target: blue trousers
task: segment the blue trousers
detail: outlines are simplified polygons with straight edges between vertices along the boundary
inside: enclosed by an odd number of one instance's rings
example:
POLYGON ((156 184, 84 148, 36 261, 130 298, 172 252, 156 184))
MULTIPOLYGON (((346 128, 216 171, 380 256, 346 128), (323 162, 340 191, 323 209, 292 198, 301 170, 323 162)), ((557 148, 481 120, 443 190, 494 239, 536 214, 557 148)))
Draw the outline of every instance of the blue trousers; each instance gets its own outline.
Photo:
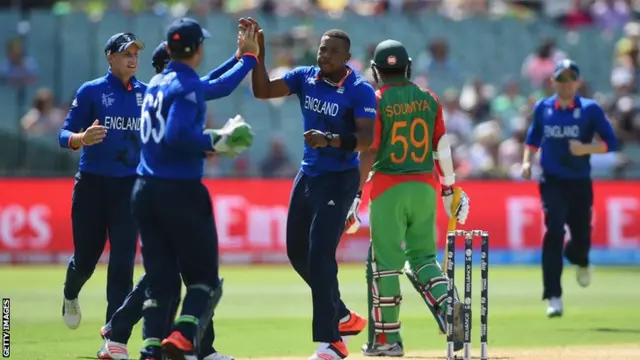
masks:
POLYGON ((338 285, 336 253, 339 242, 344 229, 345 220, 349 209, 358 192, 360 171, 356 168, 344 172, 328 173, 314 177, 300 172, 295 178, 289 206, 286 240, 288 257, 295 270, 310 287, 312 292, 313 312, 313 341, 330 343, 341 340, 338 329, 340 318, 347 316, 349 311, 341 299, 338 285))
POLYGON ((572 264, 580 266, 589 266, 589 253, 591 245, 591 230, 593 195, 592 179, 563 179, 552 176, 546 175, 541 180, 539 186, 543 206, 546 229, 543 240, 542 251, 543 291, 543 299, 562 296, 561 278, 563 269, 563 249, 565 258, 572 264), (565 246, 564 242, 565 234, 565 224, 570 232, 570 239, 565 246))
POLYGON ((77 298, 83 286, 92 275, 104 249, 108 237, 110 244, 110 253, 107 278, 107 302, 106 321, 110 319, 115 311, 120 307, 132 288, 138 230, 130 206, 130 199, 135 177, 115 178, 83 173, 77 173, 75 179, 75 184, 73 189, 71 213, 74 253, 68 264, 64 288, 65 299, 77 298))
MULTIPOLYGON (((145 293, 147 286, 146 276, 143 275, 129 295, 128 295, 123 304, 114 314, 110 321, 106 324, 105 329, 109 334, 109 338, 113 341, 126 344, 129 341, 133 327, 137 324, 142 317, 142 313, 143 303, 145 299, 145 293)), ((199 358, 203 358, 211 354, 216 352, 213 343, 215 339, 214 327, 212 322, 212 326, 205 332, 200 349, 199 358)), ((175 301, 175 306, 169 313, 168 321, 170 326, 172 321, 175 317, 179 303, 175 301)))
MULTIPOLYGON (((201 325, 206 333, 212 330, 209 299, 214 295, 202 288, 217 289, 220 284, 218 269, 218 242, 211 200, 208 190, 199 180, 177 180, 146 178, 138 178, 133 191, 132 202, 133 211, 140 228, 143 262, 147 280, 146 298, 150 306, 143 307, 143 339, 163 339, 168 335, 175 310, 175 303, 180 299, 181 277, 187 287, 187 291, 182 308, 181 315, 201 319, 200 325, 185 325, 180 331, 197 346, 196 337, 201 325), (208 319, 202 319, 203 314, 209 313, 208 319), (199 289, 189 287, 198 285, 199 289)), ((143 347, 142 356, 158 356, 158 346, 143 347)))

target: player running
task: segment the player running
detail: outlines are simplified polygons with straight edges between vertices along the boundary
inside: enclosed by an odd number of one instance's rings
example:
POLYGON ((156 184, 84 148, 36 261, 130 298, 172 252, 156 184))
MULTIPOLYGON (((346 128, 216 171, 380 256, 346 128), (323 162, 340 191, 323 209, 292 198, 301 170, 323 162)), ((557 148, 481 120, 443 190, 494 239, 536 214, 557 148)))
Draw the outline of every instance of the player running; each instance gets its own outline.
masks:
POLYGON ((59 134, 60 147, 81 150, 81 156, 73 190, 71 216, 73 235, 74 253, 69 262, 65 279, 62 312, 64 322, 69 329, 77 329, 82 318, 78 296, 85 283, 91 277, 102 254, 108 237, 110 245, 110 252, 107 277, 107 303, 106 316, 107 322, 121 305, 132 288, 138 231, 130 206, 130 196, 136 177, 136 168, 139 158, 139 129, 142 100, 147 85, 137 80, 134 75, 138 68, 138 55, 145 45, 131 33, 118 33, 109 38, 104 47, 104 54, 110 68, 106 76, 84 83, 78 90, 66 120, 59 134))
MULTIPOLYGON (((202 182, 204 159, 209 152, 239 154, 251 145, 253 138, 250 126, 242 121, 231 120, 220 130, 204 129, 206 108, 203 83, 195 71, 203 59, 203 41, 210 35, 195 20, 184 18, 172 23, 167 33, 167 46, 171 59, 162 73, 153 78, 145 95, 142 112, 143 122, 141 128, 142 152, 132 199, 133 212, 140 227, 143 261, 147 281, 146 298, 143 309, 144 322, 141 360, 161 360, 165 354, 172 360, 195 359, 204 333, 213 330, 211 321, 214 310, 222 295, 222 283, 218 270, 218 243, 210 194, 202 182), (181 277, 187 287, 180 315, 168 336, 175 303, 179 299, 181 277)), ((255 39, 255 31, 251 26, 243 36, 249 39, 255 39)))
POLYGON ((552 79, 557 94, 541 100, 535 106, 533 112, 533 120, 528 131, 522 167, 523 178, 530 179, 533 158, 540 148, 542 173, 539 186, 544 212, 546 229, 542 247, 543 299, 548 300, 547 316, 551 318, 562 316, 563 311, 561 279, 563 268, 563 248, 565 258, 577 267, 576 278, 580 286, 585 287, 589 285, 591 280, 589 256, 591 237, 593 194, 591 175, 590 155, 618 150, 618 142, 613 129, 602 108, 593 100, 579 96, 577 92, 580 82, 580 71, 578 65, 572 61, 567 59, 557 63, 552 79), (571 240, 565 245, 565 223, 570 230, 571 240), (593 142, 595 133, 599 135, 603 141, 593 142))
POLYGON ((376 108, 375 90, 369 84, 347 65, 350 55, 350 37, 342 30, 329 30, 321 38, 317 54, 317 66, 304 66, 291 70, 281 78, 269 80, 264 64, 264 50, 260 49, 260 64, 252 72, 252 84, 254 95, 260 99, 270 99, 296 94, 302 111, 304 126, 304 155, 300 172, 295 179, 290 201, 287 222, 287 253, 293 267, 311 288, 313 305, 313 341, 320 343, 315 353, 309 358, 327 360, 346 358, 349 354, 342 338, 360 333, 366 325, 366 319, 348 309, 340 298, 338 286, 336 252, 348 210, 358 190, 360 180, 358 151, 364 151, 371 145, 376 108))
MULTIPOLYGON (((404 350, 400 332, 399 309, 402 299, 398 275, 402 275, 406 263, 414 285, 436 317, 439 327, 443 331, 447 292, 447 281, 436 259, 435 221, 438 191, 442 197, 447 215, 464 224, 469 212, 469 199, 463 191, 458 205, 453 204, 453 189, 455 182, 449 139, 446 133, 441 104, 431 91, 422 89, 410 81, 411 61, 404 46, 396 40, 387 40, 377 44, 372 65, 375 80, 382 87, 377 91, 378 109, 372 152, 361 153, 362 171, 368 172, 367 164, 372 163, 370 215, 371 241, 367 265, 369 317, 369 341, 361 348, 365 356, 404 356, 404 350), (434 164, 440 178, 440 185, 433 173, 434 164)), ((457 343, 462 341, 463 330, 460 313, 461 305, 457 300, 454 304, 454 332, 457 343)))
MULTIPOLYGON (((127 297, 123 305, 113 315, 106 325, 101 328, 100 333, 104 340, 103 346, 99 351, 97 357, 103 359, 123 360, 128 358, 127 344, 133 328, 142 317, 142 306, 147 282, 143 274, 133 291, 127 297)), ((257 60, 254 55, 258 48, 258 44, 250 39, 239 37, 237 51, 230 59, 201 79, 204 86, 204 96, 206 101, 212 100, 228 96, 241 82, 256 64, 257 60)), ((213 331, 205 333, 200 350, 199 357, 204 360, 233 360, 233 357, 223 355, 217 352, 213 346, 215 335, 213 331)), ((162 72, 170 60, 166 41, 156 47, 152 55, 152 64, 157 74, 162 72)), ((177 311, 177 302, 173 314, 177 311)))

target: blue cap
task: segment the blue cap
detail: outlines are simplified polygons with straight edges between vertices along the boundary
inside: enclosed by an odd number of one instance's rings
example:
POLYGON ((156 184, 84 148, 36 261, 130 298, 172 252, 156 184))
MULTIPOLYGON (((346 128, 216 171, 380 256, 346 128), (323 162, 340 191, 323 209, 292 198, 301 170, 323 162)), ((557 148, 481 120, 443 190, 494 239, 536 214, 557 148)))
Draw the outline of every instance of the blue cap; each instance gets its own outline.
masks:
POLYGON ((132 33, 117 33, 109 38, 106 43, 104 48, 105 56, 114 53, 121 52, 125 50, 131 45, 135 43, 139 48, 140 50, 144 49, 144 43, 136 38, 136 36, 132 33))
POLYGON ((576 77, 580 78, 580 71, 578 65, 573 61, 569 59, 565 59, 560 61, 556 64, 556 66, 553 74, 553 78, 556 79, 566 70, 570 70, 575 73, 576 77))
POLYGON ((166 48, 167 44, 166 40, 158 45, 152 54, 152 66, 156 69, 156 73, 160 73, 164 68, 169 61, 171 60, 166 48))
POLYGON ((167 41, 169 49, 173 52, 182 53, 192 53, 196 51, 198 46, 206 39, 210 37, 210 33, 206 30, 202 28, 196 20, 189 18, 183 18, 175 21, 171 24, 167 32, 167 41))

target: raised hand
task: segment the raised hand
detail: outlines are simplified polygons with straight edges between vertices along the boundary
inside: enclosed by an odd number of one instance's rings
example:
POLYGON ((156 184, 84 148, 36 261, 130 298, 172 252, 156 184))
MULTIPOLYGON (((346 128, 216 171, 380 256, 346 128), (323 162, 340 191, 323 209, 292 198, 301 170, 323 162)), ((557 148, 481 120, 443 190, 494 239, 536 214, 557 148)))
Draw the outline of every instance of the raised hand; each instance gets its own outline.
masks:
POLYGON ((248 54, 253 54, 257 56, 259 55, 260 51, 258 43, 258 39, 256 29, 252 24, 244 31, 240 31, 238 41, 238 50, 241 55, 248 54))

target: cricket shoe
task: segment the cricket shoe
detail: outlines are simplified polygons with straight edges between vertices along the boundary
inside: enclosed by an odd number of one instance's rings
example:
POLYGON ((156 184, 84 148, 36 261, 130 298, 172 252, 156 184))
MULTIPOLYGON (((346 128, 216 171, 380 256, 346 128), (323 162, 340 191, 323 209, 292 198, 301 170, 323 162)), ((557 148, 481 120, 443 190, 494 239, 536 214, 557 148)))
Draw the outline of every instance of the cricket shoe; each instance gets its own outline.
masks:
POLYGON ((403 346, 401 342, 390 344, 373 344, 371 347, 367 344, 363 345, 361 349, 361 353, 365 356, 374 357, 403 357, 404 353, 403 346))
POLYGON ((592 270, 591 267, 587 266, 584 267, 578 266, 576 270, 576 279, 578 283, 581 287, 585 288, 589 286, 591 282, 591 274, 592 270))
POLYGON ((548 305, 546 313, 548 318, 561 317, 563 314, 563 307, 561 298, 557 297, 553 297, 548 300, 548 305))
POLYGON ((234 357, 226 355, 223 355, 217 352, 215 352, 203 358, 202 360, 235 360, 234 357))
POLYGON ((106 339, 100 351, 98 352, 97 357, 99 359, 121 360, 125 360, 129 359, 127 349, 127 345, 125 344, 114 342, 106 339))
POLYGON ((342 340, 337 342, 329 343, 320 343, 316 352, 307 360, 338 360, 345 359, 349 354, 346 346, 342 340))
POLYGON ((64 322, 68 328, 72 329, 76 329, 79 327, 82 317, 79 302, 77 298, 71 300, 64 298, 63 299, 62 314, 64 322))
POLYGON ((348 316, 340 320, 339 327, 339 332, 345 345, 349 342, 351 337, 358 335, 362 330, 364 330, 367 324, 367 319, 355 312, 351 311, 348 316))
POLYGON ((186 338, 178 331, 173 331, 167 338, 162 341, 161 346, 163 350, 167 356, 170 360, 197 360, 197 356, 194 355, 194 348, 193 343, 186 338))

